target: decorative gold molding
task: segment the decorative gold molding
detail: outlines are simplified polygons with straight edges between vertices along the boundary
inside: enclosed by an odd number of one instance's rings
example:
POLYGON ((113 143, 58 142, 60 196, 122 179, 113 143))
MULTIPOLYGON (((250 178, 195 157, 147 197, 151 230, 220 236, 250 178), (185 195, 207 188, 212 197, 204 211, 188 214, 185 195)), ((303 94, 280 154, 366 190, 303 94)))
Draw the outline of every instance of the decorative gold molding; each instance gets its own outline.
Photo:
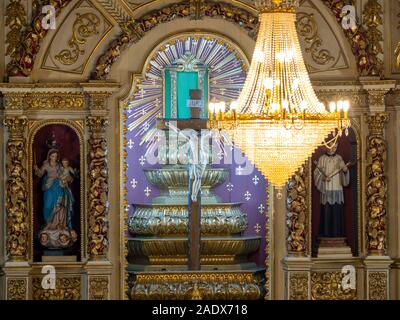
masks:
POLYGON ((6 37, 6 44, 8 45, 6 51, 6 56, 13 56, 22 39, 21 32, 24 27, 25 27, 26 23, 26 14, 25 7, 21 4, 21 0, 10 0, 10 1, 6 8, 5 25, 10 29, 6 37))
POLYGON ((356 289, 348 289, 344 290, 342 287, 342 282, 344 275, 341 271, 335 271, 331 272, 312 272, 311 277, 311 294, 312 300, 357 300, 357 293, 356 289))
POLYGON ((309 282, 309 273, 307 272, 290 272, 289 275, 289 300, 308 300, 309 282))
POLYGON ((380 57, 383 53, 383 34, 380 29, 383 25, 383 9, 381 5, 378 0, 368 0, 364 8, 363 14, 364 16, 364 23, 367 28, 367 49, 370 55, 372 65, 369 71, 369 75, 374 76, 383 76, 383 62, 380 57))
POLYGON ((7 278, 7 286, 6 299, 9 300, 27 300, 27 291, 28 293, 27 286, 28 286, 27 282, 27 278, 22 278, 18 277, 20 278, 7 278))
POLYGON ((93 275, 94 276, 89 276, 88 280, 89 286, 89 300, 108 300, 109 298, 109 277, 107 276, 93 275))
POLYGON ((369 272, 368 273, 368 299, 371 300, 388 300, 388 273, 386 272, 371 271, 369 272))
POLYGON ((297 29, 299 33, 304 39, 309 46, 305 51, 310 54, 313 61, 319 65, 325 65, 329 62, 335 60, 335 59, 331 54, 329 50, 321 48, 323 42, 321 38, 318 33, 318 25, 313 14, 310 14, 302 12, 297 15, 297 29))
POLYGON ((43 289, 42 284, 42 277, 34 277, 32 280, 33 300, 81 300, 81 279, 79 276, 65 277, 59 277, 59 275, 56 279, 56 289, 43 289))
POLYGON ((90 100, 89 109, 93 111, 94 110, 99 110, 106 111, 107 109, 107 100, 111 93, 103 92, 92 92, 88 93, 90 100))
POLYGON ((289 181, 287 185, 287 200, 286 204, 287 210, 286 220, 287 232, 287 249, 289 254, 300 255, 306 256, 307 244, 307 235, 308 205, 307 197, 308 189, 307 184, 308 168, 307 170, 308 165, 304 164, 289 181))
POLYGON ((101 117, 91 117, 87 117, 87 123, 90 133, 90 137, 88 142, 89 150, 89 188, 88 201, 89 205, 88 210, 88 251, 89 255, 92 260, 107 259, 108 249, 108 209, 109 205, 108 192, 108 165, 107 156, 108 150, 106 136, 106 128, 110 122, 106 119, 101 117))
POLYGON ((24 107, 24 98, 26 94, 27 93, 22 93, 18 92, 20 93, 5 93, 4 96, 4 106, 6 110, 22 110, 24 107))
POLYGON ((8 127, 9 137, 6 150, 7 160, 6 166, 7 170, 6 202, 7 224, 7 231, 6 251, 9 261, 23 261, 28 259, 29 251, 29 213, 27 209, 26 167, 26 148, 25 131, 27 123, 26 117, 7 117, 4 121, 4 125, 8 127))
POLYGON ((74 64, 78 60, 79 56, 84 54, 85 50, 80 48, 86 44, 88 38, 99 33, 98 29, 97 29, 100 25, 100 18, 96 15, 92 13, 88 13, 82 14, 76 13, 77 17, 73 24, 72 37, 68 42, 68 46, 72 49, 64 49, 57 54, 54 58, 60 62, 65 65, 70 65, 74 64))
POLYGON ((162 273, 140 274, 135 278, 131 276, 129 282, 129 295, 131 299, 138 300, 167 300, 172 299, 185 300, 189 300, 196 296, 204 300, 255 300, 261 298, 260 279, 255 275, 250 273, 240 272, 234 273, 231 272, 227 273, 162 273), (197 286, 196 294, 194 294, 195 288, 195 283, 197 286))
POLYGON ((367 233, 368 241, 367 246, 369 254, 374 255, 386 255, 386 219, 387 181, 385 168, 385 164, 387 153, 387 147, 384 135, 384 129, 389 120, 389 115, 385 113, 378 114, 368 115, 366 120, 369 128, 369 135, 367 139, 367 170, 366 168, 367 182, 366 192, 367 200, 367 233))
POLYGON ((25 104, 27 109, 36 110, 60 109, 75 110, 81 110, 85 108, 85 99, 82 94, 62 93, 33 93, 28 95, 25 99, 25 104))
POLYGON ((204 15, 204 0, 190 0, 190 15, 192 19, 197 20, 201 20, 204 15))

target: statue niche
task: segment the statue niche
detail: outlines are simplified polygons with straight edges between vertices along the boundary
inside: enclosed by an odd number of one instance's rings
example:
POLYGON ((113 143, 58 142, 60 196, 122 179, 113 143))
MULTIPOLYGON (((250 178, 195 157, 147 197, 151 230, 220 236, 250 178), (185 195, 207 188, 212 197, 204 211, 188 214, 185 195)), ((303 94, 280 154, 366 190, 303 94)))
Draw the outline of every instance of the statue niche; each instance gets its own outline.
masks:
POLYGON ((324 147, 319 147, 312 157, 312 174, 313 178, 312 189, 312 252, 314 256, 329 258, 347 258, 358 255, 359 206, 359 187, 358 180, 359 178, 358 147, 355 133, 350 127, 348 136, 343 135, 331 149, 324 147))
POLYGON ((80 195, 80 183, 79 179, 80 165, 80 144, 78 136, 72 128, 66 125, 58 124, 49 124, 39 129, 33 138, 32 149, 32 191, 34 224, 33 229, 34 261, 54 261, 61 260, 75 261, 80 258, 80 195))

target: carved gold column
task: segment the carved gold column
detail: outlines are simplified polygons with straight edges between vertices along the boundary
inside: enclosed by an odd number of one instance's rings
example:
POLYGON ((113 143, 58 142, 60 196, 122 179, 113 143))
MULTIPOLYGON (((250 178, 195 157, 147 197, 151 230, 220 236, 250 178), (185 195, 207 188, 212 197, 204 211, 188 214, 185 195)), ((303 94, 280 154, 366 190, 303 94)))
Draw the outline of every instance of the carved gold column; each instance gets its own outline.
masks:
POLYGON ((386 255, 386 251, 387 247, 386 242, 386 221, 387 181, 385 169, 385 164, 387 152, 387 147, 384 132, 385 127, 389 120, 389 115, 385 113, 380 113, 367 116, 367 121, 370 133, 367 139, 367 159, 368 163, 366 175, 367 175, 367 186, 366 191, 367 195, 367 221, 368 251, 370 255, 386 255))
POLYGON ((310 289, 311 259, 307 255, 307 247, 309 208, 309 173, 308 164, 305 164, 294 174, 287 184, 286 213, 286 240, 288 256, 284 260, 285 279, 286 285, 285 299, 292 300, 306 300, 310 299, 310 289))
POLYGON ((366 122, 368 126, 368 133, 366 147, 367 158, 366 165, 365 203, 367 244, 366 242, 367 257, 364 259, 365 271, 365 299, 384 300, 389 299, 390 276, 389 276, 390 266, 393 262, 387 254, 387 226, 388 222, 387 203, 388 186, 386 162, 387 152, 389 152, 385 134, 386 126, 390 118, 388 113, 386 113, 386 94, 395 87, 395 82, 388 80, 361 80, 364 89, 368 92, 368 98, 370 114, 366 115, 366 122))
POLYGON ((308 209, 307 190, 308 192, 307 183, 307 179, 308 171, 305 165, 303 165, 288 182, 287 187, 287 214, 286 218, 287 234, 287 248, 289 255, 302 256, 306 256, 306 246, 308 209))
MULTIPOLYGON (((89 112, 86 122, 89 133, 88 142, 88 188, 87 225, 87 251, 89 260, 85 267, 87 275, 87 296, 89 300, 106 300, 111 299, 112 295, 111 278, 113 270, 113 266, 109 260, 109 254, 110 250, 109 243, 110 236, 109 231, 109 204, 109 191, 110 193, 109 180, 108 145, 110 141, 107 128, 109 125, 108 98, 119 89, 119 84, 105 81, 96 81, 82 84, 87 100, 89 112)), ((114 211, 115 219, 119 217, 118 212, 114 211)), ((117 168, 113 175, 118 176, 119 172, 117 168)), ((119 247, 113 246, 114 250, 119 250, 119 247)), ((114 204, 118 201, 115 196, 114 204)), ((121 262, 126 257, 121 257, 121 262)))
POLYGON ((108 172, 107 153, 108 151, 106 135, 106 128, 109 124, 108 120, 102 117, 91 116, 86 120, 90 131, 90 137, 88 142, 89 150, 89 183, 88 206, 88 254, 91 260, 103 260, 107 259, 108 247, 108 209, 109 205, 108 194, 108 172))
POLYGON ((9 136, 7 144, 6 154, 7 158, 6 167, 7 174, 6 193, 7 234, 6 247, 7 261, 24 261, 28 260, 29 248, 29 216, 27 206, 26 168, 26 150, 25 131, 28 120, 24 117, 7 117, 4 122, 8 129, 9 136))

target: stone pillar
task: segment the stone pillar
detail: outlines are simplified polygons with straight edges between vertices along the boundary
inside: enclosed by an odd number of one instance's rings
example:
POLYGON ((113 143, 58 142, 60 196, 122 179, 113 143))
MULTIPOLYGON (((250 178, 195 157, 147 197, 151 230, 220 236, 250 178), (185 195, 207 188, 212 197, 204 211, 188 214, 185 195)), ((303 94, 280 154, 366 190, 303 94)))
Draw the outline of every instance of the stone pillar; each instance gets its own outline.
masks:
POLYGON ((308 165, 306 164, 301 167, 289 181, 287 185, 286 210, 287 208, 286 219, 286 240, 288 256, 284 260, 285 280, 286 286, 285 299, 292 300, 310 300, 310 288, 311 260, 307 252, 309 205, 307 195, 309 191, 309 174, 308 165))

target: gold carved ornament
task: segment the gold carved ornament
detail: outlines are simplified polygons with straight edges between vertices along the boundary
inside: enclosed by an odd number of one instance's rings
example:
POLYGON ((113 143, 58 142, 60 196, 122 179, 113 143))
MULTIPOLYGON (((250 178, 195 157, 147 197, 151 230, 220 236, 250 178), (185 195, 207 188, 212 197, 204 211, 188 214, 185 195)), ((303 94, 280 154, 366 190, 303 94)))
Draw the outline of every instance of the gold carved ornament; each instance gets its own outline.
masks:
POLYGON ((312 300, 357 300, 357 294, 356 289, 349 288, 344 290, 342 287, 342 282, 344 275, 341 271, 337 272, 313 272, 311 275, 311 290, 312 300))
MULTIPOLYGON (((193 9, 193 3, 176 3, 148 13, 136 20, 131 20, 123 27, 123 31, 116 40, 113 40, 105 53, 101 55, 96 64, 95 70, 90 77, 97 80, 105 79, 108 75, 111 69, 112 64, 120 57, 122 51, 138 41, 149 31, 160 24, 172 21, 178 18, 186 18, 191 16, 198 9, 193 9)), ((205 2, 201 6, 201 15, 213 18, 223 18, 227 20, 238 24, 247 31, 253 37, 255 37, 255 33, 258 23, 258 18, 245 10, 226 3, 218 2, 205 2)))
POLYGON ((43 109, 62 109, 75 110, 84 109, 85 105, 85 99, 83 95, 77 94, 70 94, 72 93, 64 94, 59 94, 53 93, 55 94, 33 94, 29 95, 26 99, 26 103, 29 109, 36 109, 34 110, 43 109))
POLYGON ((105 276, 91 276, 89 279, 89 299, 92 300, 106 300, 108 299, 109 291, 108 287, 109 285, 109 278, 105 276))
POLYGON ((26 300, 27 296, 27 279, 21 278, 9 278, 11 279, 7 279, 7 300, 26 300))
POLYGON ((6 201, 7 223, 7 243, 6 245, 8 258, 11 260, 26 260, 28 257, 28 243, 29 231, 27 201, 26 176, 26 152, 25 154, 26 144, 24 134, 27 123, 27 119, 23 117, 19 118, 6 118, 3 123, 8 127, 9 135, 9 139, 7 143, 7 162, 6 166, 7 174, 6 201))
POLYGON ((74 64, 78 60, 79 56, 84 54, 85 50, 81 49, 81 46, 85 45, 88 38, 99 33, 98 29, 97 29, 100 25, 100 21, 99 17, 92 13, 88 13, 82 14, 77 13, 77 17, 73 24, 73 33, 71 38, 68 42, 68 46, 72 49, 65 49, 59 52, 55 57, 55 59, 60 61, 63 65, 70 65, 74 64))
POLYGON ((369 300, 387 300, 388 298, 388 293, 387 295, 388 287, 388 274, 385 272, 369 272, 368 275, 368 286, 369 300))
POLYGON ((7 47, 6 52, 6 56, 10 56, 12 57, 17 48, 21 41, 21 30, 25 27, 26 23, 26 14, 25 7, 21 4, 21 0, 10 0, 10 2, 7 6, 6 10, 5 25, 9 27, 10 31, 7 33, 6 40, 7 47))
POLYGON ((387 186, 387 182, 385 170, 385 165, 387 148, 384 136, 384 128, 389 119, 389 114, 376 114, 368 116, 367 121, 369 127, 370 133, 368 137, 367 155, 368 159, 367 174, 367 186, 366 190, 367 196, 367 214, 368 220, 367 225, 368 249, 370 253, 386 254, 386 214, 387 186))
MULTIPOLYGON (((42 13, 41 10, 35 10, 34 15, 30 24, 22 33, 21 38, 11 59, 7 66, 7 72, 8 76, 29 76, 33 68, 36 56, 40 49, 40 42, 47 35, 48 30, 44 29, 42 25, 42 21, 47 14, 42 13)), ((48 2, 56 11, 56 15, 58 16, 62 8, 66 7, 72 0, 49 0, 48 2)), ((34 4, 36 9, 40 6, 36 0, 34 4)))
POLYGON ((88 248, 89 254, 92 259, 105 258, 107 254, 108 244, 108 209, 109 205, 108 196, 108 171, 107 154, 108 152, 107 141, 105 137, 105 131, 109 122, 107 119, 99 117, 88 117, 87 124, 90 130, 90 138, 88 142, 89 146, 89 194, 88 199, 89 203, 88 220, 89 218, 88 237, 88 248))
MULTIPOLYGON (((357 64, 358 72, 360 76, 367 76, 376 75, 375 72, 379 68, 375 65, 377 64, 376 58, 373 53, 372 47, 368 45, 369 42, 368 31, 360 24, 358 22, 354 28, 342 29, 345 35, 350 43, 353 52, 356 58, 357 64)), ((342 24, 343 18, 342 10, 345 5, 351 5, 355 6, 355 0, 346 1, 348 0, 322 0, 323 3, 331 9, 340 25, 342 24)))
POLYGON ((306 253, 306 226, 308 206, 307 199, 307 187, 306 183, 308 172, 306 165, 303 165, 288 182, 287 187, 287 214, 286 219, 287 233, 287 249, 289 253, 305 255, 306 253))
POLYGON ((308 300, 308 286, 309 280, 308 273, 306 272, 292 272, 294 273, 290 273, 289 282, 289 300, 308 300))
POLYGON ((373 64, 370 70, 369 75, 383 75, 383 61, 379 57, 379 55, 383 54, 383 48, 381 43, 383 42, 383 34, 380 28, 383 24, 383 9, 381 5, 378 0, 368 0, 364 8, 363 15, 364 13, 364 22, 367 27, 367 49, 370 54, 371 59, 373 64))
POLYGON ((81 297, 81 281, 80 277, 76 276, 77 277, 57 277, 56 282, 55 289, 44 289, 42 285, 42 278, 36 277, 32 279, 33 300, 79 300, 81 297))
POLYGON ((129 286, 129 295, 132 300, 169 300, 173 299, 182 300, 200 299, 209 300, 256 300, 261 297, 260 284, 259 280, 251 274, 237 272, 239 273, 195 273, 173 274, 164 273, 162 274, 138 274, 134 280, 134 276, 130 275, 129 286))
POLYGON ((325 49, 321 49, 322 44, 322 40, 318 34, 318 27, 317 23, 313 14, 299 13, 298 16, 297 29, 299 33, 304 39, 307 44, 309 44, 309 47, 305 49, 307 53, 310 53, 312 58, 314 62, 320 65, 324 65, 329 62, 334 60, 334 58, 329 51, 325 49))

